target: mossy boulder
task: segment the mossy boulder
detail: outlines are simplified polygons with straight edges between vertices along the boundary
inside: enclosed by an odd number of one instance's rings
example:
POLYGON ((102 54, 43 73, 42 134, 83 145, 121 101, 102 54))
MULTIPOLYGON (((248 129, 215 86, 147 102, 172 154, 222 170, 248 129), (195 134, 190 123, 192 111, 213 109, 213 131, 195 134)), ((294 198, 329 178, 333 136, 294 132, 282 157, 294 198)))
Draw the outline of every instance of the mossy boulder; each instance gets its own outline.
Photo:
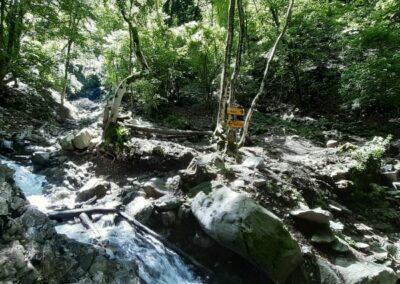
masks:
POLYGON ((222 245, 234 251, 250 261, 264 271, 273 280, 279 283, 284 283, 291 274, 303 261, 302 255, 298 244, 285 227, 280 219, 268 210, 256 203, 246 195, 241 193, 235 192, 223 185, 218 188, 214 188, 208 195, 203 192, 199 192, 193 200, 191 208, 194 215, 206 233, 222 245))

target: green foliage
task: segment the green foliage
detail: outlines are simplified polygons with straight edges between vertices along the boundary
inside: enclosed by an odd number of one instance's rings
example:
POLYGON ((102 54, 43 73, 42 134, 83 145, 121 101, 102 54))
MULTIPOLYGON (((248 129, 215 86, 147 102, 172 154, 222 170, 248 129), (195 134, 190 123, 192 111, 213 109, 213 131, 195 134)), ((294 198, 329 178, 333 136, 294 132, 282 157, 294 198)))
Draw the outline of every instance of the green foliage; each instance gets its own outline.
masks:
POLYGON ((120 126, 116 124, 112 124, 107 128, 104 139, 104 143, 106 147, 113 146, 111 145, 121 146, 126 142, 128 141, 129 135, 129 131, 121 126, 120 126))

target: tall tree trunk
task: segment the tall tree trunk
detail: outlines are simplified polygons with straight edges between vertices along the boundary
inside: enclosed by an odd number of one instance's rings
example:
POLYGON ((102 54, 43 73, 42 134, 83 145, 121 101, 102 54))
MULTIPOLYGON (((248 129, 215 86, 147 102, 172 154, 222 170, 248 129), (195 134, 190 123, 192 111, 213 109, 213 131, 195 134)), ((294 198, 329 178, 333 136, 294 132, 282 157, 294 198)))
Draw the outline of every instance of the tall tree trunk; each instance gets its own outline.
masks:
POLYGON ((61 105, 64 105, 64 102, 66 94, 68 83, 68 74, 70 63, 70 56, 73 42, 72 39, 68 39, 66 57, 66 59, 64 67, 64 72, 63 85, 61 95, 61 105))
POLYGON ((277 47, 288 27, 294 3, 294 0, 290 0, 287 10, 285 18, 285 22, 283 28, 281 32, 278 36, 272 48, 269 52, 262 80, 257 94, 253 99, 251 106, 246 116, 245 122, 241 138, 238 146, 241 147, 244 145, 248 133, 250 121, 251 121, 252 115, 256 107, 258 100, 261 98, 264 91, 270 64, 276 52, 277 47))
MULTIPOLYGON (((238 76, 240 72, 242 54, 243 52, 243 43, 245 32, 245 17, 242 2, 242 0, 236 0, 237 7, 239 19, 239 34, 236 53, 235 66, 233 71, 231 77, 229 84, 230 84, 229 100, 228 105, 233 106, 235 102, 235 96, 238 76)), ((226 143, 225 152, 230 153, 236 153, 236 130, 228 128, 227 131, 227 136, 226 143)), ((231 115, 229 115, 229 119, 233 119, 231 115)))
POLYGON ((228 12, 228 20, 227 33, 225 47, 224 62, 221 74, 221 80, 219 94, 219 108, 218 112, 216 130, 215 128, 214 134, 217 138, 223 135, 225 124, 226 101, 227 101, 226 93, 227 85, 229 74, 229 68, 231 59, 232 45, 233 38, 234 32, 234 24, 235 0, 230 0, 228 12))

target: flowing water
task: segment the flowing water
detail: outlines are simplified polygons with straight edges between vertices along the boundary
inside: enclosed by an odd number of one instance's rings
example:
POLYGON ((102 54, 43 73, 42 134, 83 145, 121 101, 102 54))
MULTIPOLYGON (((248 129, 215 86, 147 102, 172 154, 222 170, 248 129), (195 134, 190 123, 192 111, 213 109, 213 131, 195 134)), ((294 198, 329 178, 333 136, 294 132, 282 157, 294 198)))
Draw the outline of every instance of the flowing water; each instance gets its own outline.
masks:
MULTIPOLYGON (((139 265, 139 276, 147 283, 155 283, 166 284, 175 283, 190 284, 201 283, 204 281, 193 272, 191 268, 178 254, 166 247, 159 241, 153 237, 145 234, 134 229, 126 222, 121 222, 116 226, 104 216, 97 225, 101 235, 100 241, 107 241, 112 251, 110 249, 110 256, 128 260, 132 260, 139 265)), ((23 166, 4 158, 0 157, 0 164, 5 164, 15 171, 14 177, 16 184, 25 194, 30 203, 46 213, 49 202, 43 194, 43 188, 47 183, 45 176, 32 173, 30 167, 23 166)), ((81 242, 91 243, 93 239, 90 231, 86 229, 80 224, 64 224, 56 227, 57 232, 68 236, 81 242)))

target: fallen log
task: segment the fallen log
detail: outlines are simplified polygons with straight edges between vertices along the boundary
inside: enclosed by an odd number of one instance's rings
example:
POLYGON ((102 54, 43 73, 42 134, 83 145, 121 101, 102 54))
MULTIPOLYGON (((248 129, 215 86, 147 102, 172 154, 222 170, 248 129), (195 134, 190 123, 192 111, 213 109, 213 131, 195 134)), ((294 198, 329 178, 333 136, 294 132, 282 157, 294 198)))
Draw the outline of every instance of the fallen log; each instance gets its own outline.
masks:
POLYGON ((205 136, 212 135, 212 131, 189 130, 182 130, 172 129, 160 128, 144 127, 131 124, 122 124, 123 126, 132 130, 133 131, 145 133, 150 133, 167 135, 180 136, 205 136))
POLYGON ((96 227, 92 221, 86 213, 82 213, 79 215, 79 219, 81 220, 83 226, 88 229, 92 231, 95 236, 95 238, 100 238, 101 236, 100 232, 98 231, 96 227))
POLYGON ((69 210, 57 211, 48 212, 47 214, 50 219, 54 220, 58 220, 62 221, 76 217, 78 217, 83 213, 88 214, 86 215, 97 214, 103 214, 116 213, 118 209, 114 208, 102 207, 93 207, 91 208, 82 208, 69 210))

